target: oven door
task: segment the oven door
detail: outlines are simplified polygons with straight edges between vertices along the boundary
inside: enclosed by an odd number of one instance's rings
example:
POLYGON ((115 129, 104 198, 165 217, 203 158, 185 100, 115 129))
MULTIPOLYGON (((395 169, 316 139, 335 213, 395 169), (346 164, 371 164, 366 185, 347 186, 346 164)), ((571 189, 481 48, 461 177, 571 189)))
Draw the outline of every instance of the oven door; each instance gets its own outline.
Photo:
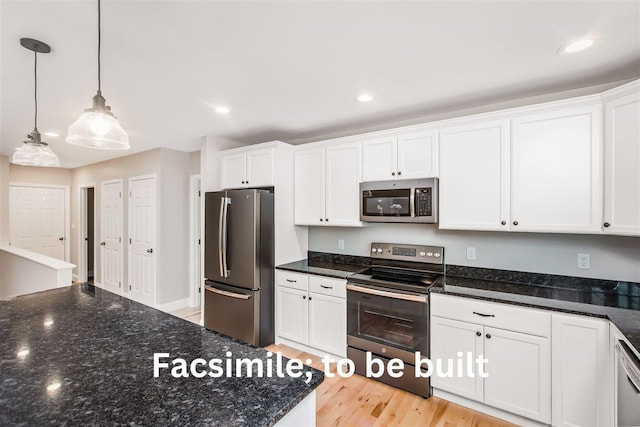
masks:
POLYGON ((415 360, 415 352, 419 351, 423 357, 428 356, 429 347, 428 326, 428 296, 398 291, 354 283, 347 283, 347 340, 349 346, 393 358, 399 358, 408 363, 413 364, 415 360))

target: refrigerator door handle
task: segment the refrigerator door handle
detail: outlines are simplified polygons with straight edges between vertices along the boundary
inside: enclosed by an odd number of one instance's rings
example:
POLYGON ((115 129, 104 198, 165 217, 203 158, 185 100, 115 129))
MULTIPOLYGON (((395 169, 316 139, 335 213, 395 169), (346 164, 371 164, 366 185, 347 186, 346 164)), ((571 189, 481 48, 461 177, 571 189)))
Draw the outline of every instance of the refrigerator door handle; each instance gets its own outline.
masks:
POLYGON ((228 271, 227 260, 227 234, 228 212, 228 205, 230 202, 230 198, 224 196, 223 201, 223 211, 222 232, 221 230, 222 238, 222 264, 223 272, 222 276, 226 278, 229 277, 228 271))
POLYGON ((205 285, 205 290, 208 291, 225 296, 234 298, 239 299, 247 300, 251 298, 251 295, 241 294, 231 292, 211 287, 212 286, 205 285))
POLYGON ((223 195, 220 206, 219 224, 218 229, 218 256, 220 272, 220 277, 226 277, 224 268, 223 259, 223 234, 224 214, 224 209, 226 205, 226 199, 223 195))

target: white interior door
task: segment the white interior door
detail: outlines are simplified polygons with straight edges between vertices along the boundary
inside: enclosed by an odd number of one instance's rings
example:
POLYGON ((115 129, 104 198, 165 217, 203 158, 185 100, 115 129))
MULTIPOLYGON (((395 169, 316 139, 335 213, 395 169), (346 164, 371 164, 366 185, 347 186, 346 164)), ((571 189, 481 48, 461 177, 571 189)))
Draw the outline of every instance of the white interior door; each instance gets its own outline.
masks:
POLYGON ((139 302, 149 305, 154 305, 156 282, 156 256, 157 252, 156 219, 157 212, 156 199, 156 179, 154 175, 149 177, 131 178, 129 182, 129 236, 130 240, 129 255, 129 283, 130 297, 139 302))
POLYGON ((10 241, 11 245, 65 261, 65 188, 55 188, 20 186, 10 186, 10 241))
POLYGON ((102 182, 101 189, 101 240, 100 244, 101 252, 101 285, 107 290, 116 293, 122 293, 123 267, 122 223, 123 213, 123 207, 122 198, 123 184, 122 180, 102 182))

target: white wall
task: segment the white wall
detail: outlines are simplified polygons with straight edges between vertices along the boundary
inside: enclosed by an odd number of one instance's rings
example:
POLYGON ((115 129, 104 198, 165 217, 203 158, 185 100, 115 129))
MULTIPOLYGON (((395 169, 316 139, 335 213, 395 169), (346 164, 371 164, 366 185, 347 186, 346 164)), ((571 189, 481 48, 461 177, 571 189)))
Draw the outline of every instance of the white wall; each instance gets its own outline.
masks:
POLYGON ((8 245, 9 233, 9 198, 8 194, 9 170, 10 169, 8 156, 0 156, 0 246, 8 245))
POLYGON ((45 184, 50 185, 71 186, 72 174, 71 169, 42 167, 23 166, 12 164, 10 164, 10 174, 9 181, 13 183, 45 184))
POLYGON ((444 246, 446 263, 450 264, 595 278, 640 282, 640 238, 612 236, 557 234, 481 232, 439 230, 436 225, 404 224, 372 224, 363 228, 310 227, 309 238, 309 250, 316 251, 368 256, 371 242, 382 242, 416 244, 444 246), (577 269, 577 253, 589 253, 591 260, 591 270, 577 269), (476 248, 477 258, 474 262, 466 259, 466 248, 470 246, 476 248), (338 250, 338 239, 345 239, 345 250, 338 250))

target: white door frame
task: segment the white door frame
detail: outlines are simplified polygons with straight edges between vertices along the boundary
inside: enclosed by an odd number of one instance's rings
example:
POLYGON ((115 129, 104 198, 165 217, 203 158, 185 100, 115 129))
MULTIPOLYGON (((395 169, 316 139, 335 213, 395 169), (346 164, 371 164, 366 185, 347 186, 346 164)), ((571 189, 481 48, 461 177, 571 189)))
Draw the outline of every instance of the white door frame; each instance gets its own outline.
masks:
MULTIPOLYGON (((157 306, 157 291, 160 274, 160 269, 161 263, 159 262, 161 250, 161 236, 160 231, 161 203, 160 180, 157 174, 146 174, 144 175, 129 177, 127 190, 128 194, 127 212, 127 242, 129 242, 132 234, 132 221, 130 220, 132 215, 131 190, 131 185, 132 181, 155 178, 156 224, 156 229, 155 234, 156 242, 154 251, 156 255, 155 264, 155 282, 153 285, 152 306, 157 306)), ((130 243, 128 243, 127 251, 128 255, 127 276, 127 286, 122 288, 128 293, 127 297, 131 299, 130 292, 132 267, 132 253, 130 243)))
POLYGON ((189 266, 190 300, 193 307, 200 306, 199 301, 202 297, 202 267, 201 256, 195 256, 199 245, 201 254, 202 250, 203 235, 202 237, 203 226, 202 221, 203 217, 202 212, 201 185, 201 174, 190 175, 189 206, 189 257, 190 261, 189 266), (200 234, 196 236, 196 224, 200 222, 200 234), (197 209, 198 203, 197 202, 200 198, 200 209, 197 209), (198 287, 200 287, 200 293, 198 293, 198 287))
MULTIPOLYGON (((103 251, 100 247, 100 283, 97 282, 97 278, 94 270, 94 285, 102 288, 104 280, 103 251)), ((120 183, 121 187, 124 196, 125 191, 124 186, 124 180, 120 177, 119 179, 115 179, 100 181, 100 199, 102 196, 102 187, 106 184, 120 183)), ((122 241, 120 251, 120 282, 124 281, 124 243, 122 241)), ((102 211, 102 203, 100 203, 100 238, 94 240, 102 242, 104 234, 102 211)), ((120 212, 120 223, 122 228, 120 232, 124 234, 124 225, 123 221, 124 211, 124 198, 123 196, 120 212)), ((124 286, 120 288, 120 294, 124 293, 124 286)), ((94 252, 94 260, 96 255, 97 252, 94 252)), ((94 200, 97 198, 94 192, 94 200)), ((96 211, 94 205, 94 212, 96 211)))
POLYGON ((24 187, 47 188, 64 189, 65 200, 64 203, 65 210, 64 215, 64 225, 65 229, 64 234, 64 259, 66 262, 70 262, 70 186, 32 183, 14 182, 9 182, 9 187, 13 186, 16 187, 24 187))
MULTIPOLYGON (((77 241, 78 254, 77 263, 77 275, 76 280, 80 282, 86 282, 88 278, 88 270, 87 259, 88 247, 85 243, 84 237, 87 233, 87 189, 94 188, 94 268, 97 259, 96 254, 98 254, 97 248, 98 234, 95 226, 96 208, 97 192, 95 183, 79 184, 78 191, 78 218, 77 241)), ((96 281, 94 276, 94 282, 96 281)))

